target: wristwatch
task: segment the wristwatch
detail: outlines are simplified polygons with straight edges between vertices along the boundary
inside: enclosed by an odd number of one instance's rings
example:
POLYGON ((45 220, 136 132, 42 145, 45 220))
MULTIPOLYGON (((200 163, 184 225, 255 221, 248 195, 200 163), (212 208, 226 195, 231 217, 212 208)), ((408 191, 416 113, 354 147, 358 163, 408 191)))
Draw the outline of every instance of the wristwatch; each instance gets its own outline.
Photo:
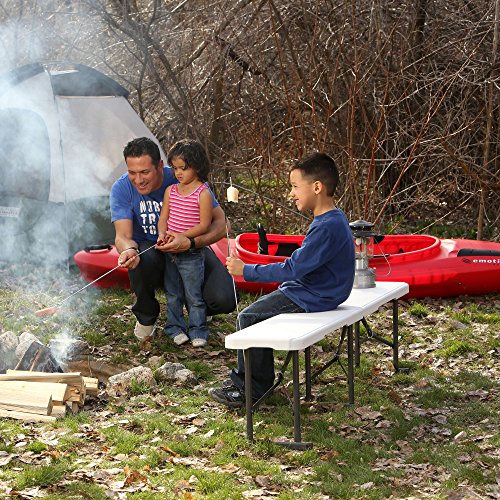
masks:
POLYGON ((190 246, 189 250, 191 250, 195 249, 195 239, 192 237, 189 238, 190 242, 190 246))

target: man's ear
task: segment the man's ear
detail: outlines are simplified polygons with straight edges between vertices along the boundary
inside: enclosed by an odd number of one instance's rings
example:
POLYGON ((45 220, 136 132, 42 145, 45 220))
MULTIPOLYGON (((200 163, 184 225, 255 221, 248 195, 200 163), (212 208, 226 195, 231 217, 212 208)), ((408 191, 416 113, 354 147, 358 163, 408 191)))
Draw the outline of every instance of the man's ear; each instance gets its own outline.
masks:
POLYGON ((163 160, 161 158, 158 164, 157 168, 163 168, 164 164, 163 160))

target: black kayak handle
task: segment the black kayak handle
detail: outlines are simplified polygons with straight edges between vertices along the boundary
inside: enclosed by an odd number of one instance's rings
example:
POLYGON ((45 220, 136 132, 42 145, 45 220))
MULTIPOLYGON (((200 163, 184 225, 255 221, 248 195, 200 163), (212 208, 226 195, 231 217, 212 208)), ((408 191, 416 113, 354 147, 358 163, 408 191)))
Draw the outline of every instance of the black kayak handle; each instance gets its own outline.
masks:
POLYGON ((108 244, 102 244, 98 245, 94 245, 86 246, 84 249, 85 252, 90 252, 94 251, 107 250, 109 251, 112 250, 112 245, 108 244))
POLYGON ((500 256, 500 251, 484 249, 478 249, 464 248, 459 250, 457 254, 458 257, 463 256, 482 256, 487 257, 496 256, 500 256))

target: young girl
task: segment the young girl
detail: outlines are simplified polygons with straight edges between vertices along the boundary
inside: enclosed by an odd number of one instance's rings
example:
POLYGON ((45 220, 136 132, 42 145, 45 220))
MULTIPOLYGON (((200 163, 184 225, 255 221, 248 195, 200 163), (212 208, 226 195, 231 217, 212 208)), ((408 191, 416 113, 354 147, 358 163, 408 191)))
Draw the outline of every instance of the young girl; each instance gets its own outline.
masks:
POLYGON ((168 187, 165 193, 158 223, 158 245, 169 239, 168 231, 182 234, 191 239, 191 249, 183 253, 166 253, 165 287, 167 298, 167 321, 164 332, 171 337, 176 345, 181 345, 191 340, 194 347, 206 346, 209 332, 206 323, 206 307, 202 295, 202 285, 204 281, 204 256, 205 248, 194 249, 194 238, 206 232, 212 220, 212 196, 206 183, 209 170, 209 162, 203 146, 195 141, 186 139, 173 144, 167 155, 167 160, 179 182, 168 187), (183 314, 184 301, 189 313, 189 329, 187 329, 183 314))

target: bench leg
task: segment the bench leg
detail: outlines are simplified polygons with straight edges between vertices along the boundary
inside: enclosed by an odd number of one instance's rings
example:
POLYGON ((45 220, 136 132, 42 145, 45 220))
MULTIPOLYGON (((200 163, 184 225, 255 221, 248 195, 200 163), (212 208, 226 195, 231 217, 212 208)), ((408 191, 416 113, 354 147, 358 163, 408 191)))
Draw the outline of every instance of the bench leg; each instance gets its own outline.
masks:
POLYGON ((333 363, 338 362, 345 373, 343 366, 340 361, 340 355, 347 331, 348 326, 343 326, 338 346, 337 347, 336 352, 333 358, 326 363, 313 374, 312 373, 311 380, 313 381, 322 373, 332 365, 333 363))
MULTIPOLYGON (((397 298, 392 301, 392 342, 374 333, 370 326, 365 318, 361 320, 367 331, 367 336, 362 339, 359 336, 358 332, 356 332, 355 339, 355 351, 356 366, 359 366, 359 354, 358 350, 361 344, 365 340, 375 340, 392 348, 393 354, 393 365, 396 372, 405 371, 409 371, 406 369, 399 368, 399 326, 398 322, 399 312, 399 302, 397 298)), ((360 324, 356 324, 357 327, 360 324)))
POLYGON ((348 340, 347 344, 348 358, 348 389, 349 403, 354 405, 354 367, 353 344, 353 326, 349 325, 347 328, 347 336, 348 340))
POLYGON ((358 367, 360 366, 360 323, 358 320, 355 324, 355 366, 358 367))
POLYGON ((305 364, 305 382, 306 388, 305 401, 312 401, 311 378, 311 354, 310 347, 306 347, 304 352, 305 364))
POLYGON ((275 443, 288 448, 296 450, 304 450, 312 448, 312 442, 301 442, 301 427, 300 404, 299 377, 299 355, 298 351, 292 351, 293 361, 292 369, 293 373, 293 403, 294 425, 294 441, 291 442, 285 441, 275 443))
POLYGON ((401 368, 399 365, 399 326, 398 321, 399 305, 398 299, 393 300, 393 364, 396 372, 409 373, 409 368, 401 368))
POLYGON ((398 319, 399 313, 398 301, 396 298, 393 302, 393 365, 396 372, 399 372, 399 358, 398 351, 399 341, 398 337, 399 331, 398 319))
POLYGON ((251 366, 250 349, 246 349, 244 352, 245 385, 245 399, 246 421, 246 428, 247 438, 249 442, 253 443, 253 421, 252 398, 252 381, 251 366))

